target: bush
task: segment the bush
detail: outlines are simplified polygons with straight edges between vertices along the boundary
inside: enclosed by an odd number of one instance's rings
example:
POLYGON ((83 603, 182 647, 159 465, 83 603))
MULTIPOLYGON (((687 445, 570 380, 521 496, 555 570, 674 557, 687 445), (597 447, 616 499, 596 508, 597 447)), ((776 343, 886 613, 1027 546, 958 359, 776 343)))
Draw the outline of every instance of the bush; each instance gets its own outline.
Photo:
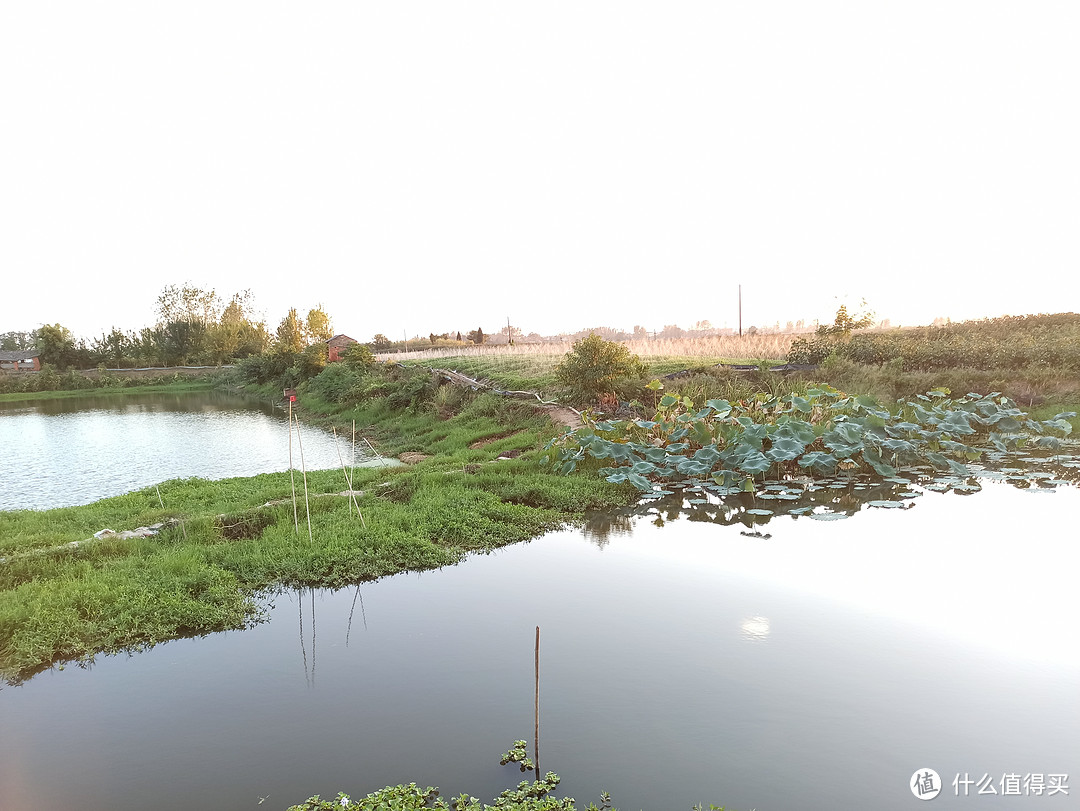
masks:
POLYGON ((643 378, 647 368, 637 355, 632 354, 624 345, 604 339, 592 332, 588 337, 575 342, 572 349, 555 369, 556 379, 571 389, 576 396, 598 398, 603 394, 613 393, 628 381, 643 378))
POLYGON ((362 374, 343 363, 335 363, 329 365, 306 384, 305 391, 313 394, 328 403, 344 403, 364 379, 362 374))

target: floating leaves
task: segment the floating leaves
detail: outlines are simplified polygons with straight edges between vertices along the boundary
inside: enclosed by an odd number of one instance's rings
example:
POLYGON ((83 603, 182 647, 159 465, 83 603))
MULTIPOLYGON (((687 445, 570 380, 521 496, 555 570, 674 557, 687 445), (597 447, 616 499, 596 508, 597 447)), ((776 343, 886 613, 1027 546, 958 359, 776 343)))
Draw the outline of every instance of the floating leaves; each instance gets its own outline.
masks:
MULTIPOLYGON (((1074 472, 1075 455, 1059 453, 1071 431, 1070 411, 1040 422, 1032 419, 997 391, 985 396, 971 393, 954 400, 947 388, 937 388, 888 410, 868 396, 849 397, 829 386, 808 389, 804 397, 761 394, 749 401, 709 400, 698 410, 691 399, 671 392, 662 396, 654 419, 592 420, 585 414, 586 427, 565 434, 547 445, 556 470, 568 474, 587 458, 603 460, 609 465, 600 471, 610 482, 631 484, 648 497, 671 493, 656 486, 679 487, 704 481, 718 497, 754 496, 788 508, 782 511, 828 521, 851 510, 803 510, 808 495, 817 493, 816 505, 844 497, 876 507, 898 509, 910 506, 908 487, 916 481, 923 489, 971 494, 981 488, 973 476, 994 474, 1018 485, 1029 476, 1034 453, 1052 452, 1060 469, 1074 472), (880 485, 897 490, 886 496, 873 496, 880 485)), ((746 513, 757 516, 775 513, 752 506, 746 513)))

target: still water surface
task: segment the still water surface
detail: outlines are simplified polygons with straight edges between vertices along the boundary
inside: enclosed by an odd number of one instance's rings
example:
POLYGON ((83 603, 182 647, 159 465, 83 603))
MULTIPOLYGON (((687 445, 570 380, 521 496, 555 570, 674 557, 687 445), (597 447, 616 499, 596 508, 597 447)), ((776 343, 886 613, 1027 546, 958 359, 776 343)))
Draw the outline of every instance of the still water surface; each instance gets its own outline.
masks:
MULTIPOLYGON (((216 479, 288 470, 289 466, 289 436, 287 415, 271 404, 218 391, 175 394, 149 394, 127 393, 117 396, 90 396, 0 404, 0 447, 4 448, 6 474, 0 489, 0 510, 37 509, 83 504, 156 484, 167 479, 193 477, 216 479)), ((329 469, 341 464, 332 433, 302 426, 301 440, 293 438, 294 466, 300 469, 300 441, 303 445, 304 463, 308 469, 329 469)), ((351 442, 341 439, 340 450, 351 464, 351 442)))
POLYGON ((523 776, 497 760, 515 738, 532 739, 534 626, 541 626, 541 767, 564 775, 563 789, 583 805, 608 789, 619 809, 686 809, 699 800, 737 809, 910 809, 921 806, 907 787, 915 769, 934 768, 947 782, 933 808, 1077 808, 1080 791, 1080 647, 1077 642, 1080 493, 1072 486, 1038 494, 990 481, 972 495, 926 493, 908 510, 865 509, 846 521, 822 522, 784 516, 768 522, 769 539, 685 515, 668 522, 651 515, 613 522, 601 515, 583 530, 565 530, 439 571, 395 576, 353 590, 280 593, 273 600, 272 620, 251 630, 171 642, 139 655, 100 658, 91 668, 46 672, 20 687, 0 689, 0 808, 108 809, 283 808, 312 794, 363 793, 400 780, 440 786, 448 796, 467 791, 486 800, 523 776), (1069 773, 1070 794, 1050 797, 953 796, 952 779, 1069 773))

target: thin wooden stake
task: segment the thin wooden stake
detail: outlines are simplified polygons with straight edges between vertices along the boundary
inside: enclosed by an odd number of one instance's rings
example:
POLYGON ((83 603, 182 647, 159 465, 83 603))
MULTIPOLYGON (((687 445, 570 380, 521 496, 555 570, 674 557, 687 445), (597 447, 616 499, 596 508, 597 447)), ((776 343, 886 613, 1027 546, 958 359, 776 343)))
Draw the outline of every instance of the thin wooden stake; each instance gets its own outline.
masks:
POLYGON ((366 437, 363 437, 364 441, 376 456, 378 459, 383 460, 384 458, 379 451, 373 447, 366 437))
MULTIPOLYGON (((181 524, 182 530, 184 537, 186 543, 188 540, 186 529, 186 525, 184 520, 182 515, 179 520, 181 524)), ((159 499, 159 503, 163 511, 165 509, 160 491, 157 484, 155 484, 155 489, 157 493, 159 499)))
POLYGON ((305 505, 307 521, 309 532, 309 543, 313 546, 313 537, 310 514, 310 506, 306 476, 306 465, 305 465, 298 417, 296 421, 297 439, 300 451, 305 498, 305 505))
POLYGON ((534 657, 535 682, 534 703, 534 746, 535 768, 536 779, 540 780, 539 741, 539 658, 540 628, 536 625, 534 657))
POLYGON ((362 513, 356 500, 351 479, 348 470, 344 464, 339 445, 337 442, 336 427, 331 426, 335 440, 335 447, 337 451, 349 492, 349 496, 351 500, 349 508, 351 516, 352 505, 355 505, 363 528, 366 530, 366 523, 363 517, 362 513))
POLYGON ((292 453, 292 401, 290 397, 289 404, 289 464, 292 495, 292 501, 294 508, 294 524, 295 536, 299 539, 298 518, 293 458, 292 453))

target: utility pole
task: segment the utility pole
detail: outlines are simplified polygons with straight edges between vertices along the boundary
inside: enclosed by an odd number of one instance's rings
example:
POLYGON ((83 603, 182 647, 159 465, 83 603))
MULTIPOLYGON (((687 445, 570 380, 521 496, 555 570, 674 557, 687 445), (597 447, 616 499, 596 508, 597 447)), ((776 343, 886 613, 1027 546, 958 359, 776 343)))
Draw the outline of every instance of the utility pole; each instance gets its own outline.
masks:
POLYGON ((739 336, 742 337, 742 323, 741 300, 741 283, 738 286, 738 306, 739 328, 739 336))
POLYGON ((508 339, 508 346, 513 344, 512 337, 512 330, 509 316, 507 317, 508 339))
POLYGON ((409 350, 408 349, 407 334, 407 330, 403 330, 404 343, 405 349, 405 353, 407 354, 409 350))

